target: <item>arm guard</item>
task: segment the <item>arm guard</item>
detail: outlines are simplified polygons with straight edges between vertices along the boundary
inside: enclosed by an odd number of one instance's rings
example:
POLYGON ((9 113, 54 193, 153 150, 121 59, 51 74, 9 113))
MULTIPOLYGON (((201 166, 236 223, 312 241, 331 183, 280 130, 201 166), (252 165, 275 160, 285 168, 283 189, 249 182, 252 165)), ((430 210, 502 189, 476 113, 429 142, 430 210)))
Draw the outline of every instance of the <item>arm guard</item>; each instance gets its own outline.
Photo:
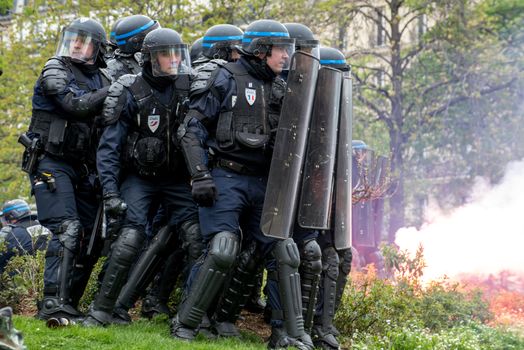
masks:
POLYGON ((108 92, 110 86, 107 86, 102 88, 82 95, 76 98, 72 92, 67 94, 64 98, 62 103, 62 107, 66 112, 71 114, 79 118, 88 118, 93 116, 98 113, 101 109, 108 92))
POLYGON ((47 96, 52 95, 56 95, 60 93, 65 89, 69 82, 68 69, 64 62, 57 58, 52 58, 47 61, 43 69, 41 76, 41 85, 43 94, 47 96))
POLYGON ((126 88, 130 87, 134 82, 137 76, 133 75, 125 75, 120 77, 117 81, 110 86, 108 93, 103 106, 102 117, 102 122, 103 126, 111 125, 116 122, 119 118, 122 111, 126 104, 126 88))
POLYGON ((198 116, 203 116, 195 110, 191 110, 188 114, 179 128, 177 133, 177 137, 182 148, 182 152, 186 161, 187 166, 191 176, 193 177, 198 174, 208 171, 207 162, 207 155, 205 150, 203 141, 206 137, 207 133, 199 120, 198 116), (194 114, 197 113, 198 117, 194 114))

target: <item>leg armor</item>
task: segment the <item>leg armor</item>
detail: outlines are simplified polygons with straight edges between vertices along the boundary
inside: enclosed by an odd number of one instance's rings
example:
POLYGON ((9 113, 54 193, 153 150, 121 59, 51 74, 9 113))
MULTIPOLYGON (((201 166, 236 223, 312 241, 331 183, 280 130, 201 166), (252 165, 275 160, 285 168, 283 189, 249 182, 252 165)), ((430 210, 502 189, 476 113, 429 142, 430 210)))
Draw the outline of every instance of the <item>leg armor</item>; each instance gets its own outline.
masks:
POLYGON ((127 310, 133 307, 138 298, 144 293, 147 287, 152 281, 159 270, 163 261, 168 253, 172 251, 177 239, 176 235, 169 226, 164 226, 153 239, 151 243, 141 255, 138 261, 134 266, 125 285, 121 291, 118 297, 117 305, 127 310))
POLYGON ((266 303, 261 294, 262 285, 263 281, 263 275, 264 267, 261 263, 257 270, 256 275, 255 284, 247 303, 246 304, 245 309, 253 313, 263 314, 266 307, 266 303))
POLYGON ((132 227, 125 227, 121 229, 120 234, 113 247, 109 259, 109 263, 106 271, 98 294, 95 298, 92 309, 89 313, 89 317, 83 323, 89 326, 92 322, 91 318, 102 324, 106 324, 112 321, 111 315, 117 299, 121 290, 127 279, 131 267, 139 253, 145 238, 145 233, 132 227))
POLYGON ((280 241, 276 244, 273 252, 277 262, 278 286, 282 307, 284 314, 284 323, 285 333, 294 340, 297 341, 297 347, 309 349, 313 349, 313 344, 310 337, 304 330, 304 323, 302 313, 302 300, 300 280, 300 276, 298 270, 300 263, 300 255, 297 247, 293 239, 289 238, 280 241))
POLYGON ((239 240, 238 236, 230 232, 220 232, 214 236, 210 243, 209 250, 195 280, 187 298, 181 306, 177 316, 177 320, 184 325, 193 329, 197 328, 202 319, 202 317, 207 311, 221 289, 236 258, 239 248, 239 240))
POLYGON ((205 244, 203 243, 202 236, 199 223, 197 220, 188 220, 183 223, 180 228, 180 236, 183 241, 182 247, 187 253, 187 261, 185 269, 186 271, 190 271, 193 266, 198 259, 202 254, 205 248, 205 244))
POLYGON ((302 298, 302 310, 304 321, 304 327, 307 332, 310 332, 313 324, 313 320, 315 312, 318 291, 320 279, 320 275, 322 270, 322 254, 321 249, 315 239, 314 239, 303 242, 300 247, 300 268, 299 266, 302 298))
POLYGON ((68 220, 63 222, 59 229, 59 233, 58 237, 63 247, 63 255, 61 265, 59 269, 59 296, 61 304, 69 304, 71 301, 70 297, 71 289, 71 285, 74 277, 75 263, 75 259, 78 255, 82 228, 81 223, 77 220, 68 220))
POLYGON ((173 291, 184 266, 183 265, 185 252, 181 249, 176 249, 168 258, 161 271, 155 278, 148 294, 143 300, 141 314, 146 317, 151 318, 158 314, 170 314, 170 311, 167 305, 172 291, 173 291))
MULTIPOLYGON (((72 306, 72 285, 75 275, 75 263, 79 250, 82 228, 81 223, 77 220, 66 220, 60 226, 56 235, 58 239, 50 242, 46 256, 46 271, 49 266, 55 265, 57 270, 57 285, 46 285, 44 288, 44 298, 39 308, 38 318, 47 319, 50 317, 68 317, 77 318, 83 316, 72 306)), ((53 267, 49 267, 50 271, 53 267)))
POLYGON ((256 248, 256 243, 253 242, 241 252, 227 285, 222 294, 215 313, 216 329, 219 335, 228 336, 239 336, 239 333, 234 326, 254 287, 257 276, 257 269, 262 259, 256 248))
POLYGON ((347 283, 348 277, 351 270, 352 257, 352 253, 351 249, 347 249, 338 252, 340 262, 339 269, 339 273, 337 281, 337 287, 335 303, 335 312, 339 308, 342 298, 345 287, 347 283))
POLYGON ((339 274, 339 267, 340 263, 338 254, 334 247, 329 247, 323 250, 322 258, 323 262, 322 287, 320 295, 321 313, 316 318, 312 333, 314 343, 316 347, 324 349, 339 349, 340 346, 335 336, 337 332, 333 332, 333 322, 335 311, 335 300, 337 289, 337 281, 339 274))

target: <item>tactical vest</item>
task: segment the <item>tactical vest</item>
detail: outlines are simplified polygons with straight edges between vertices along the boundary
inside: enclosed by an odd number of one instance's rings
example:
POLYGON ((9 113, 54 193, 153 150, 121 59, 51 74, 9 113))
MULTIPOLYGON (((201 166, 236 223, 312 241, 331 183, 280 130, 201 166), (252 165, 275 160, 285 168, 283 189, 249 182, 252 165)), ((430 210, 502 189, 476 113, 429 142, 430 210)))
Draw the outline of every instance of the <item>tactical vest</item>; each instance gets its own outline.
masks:
POLYGON ((236 64, 228 64, 224 67, 233 74, 237 89, 237 96, 232 98, 235 100, 231 101, 232 109, 220 114, 217 125, 216 138, 219 149, 223 151, 229 151, 242 146, 256 149, 265 147, 268 143, 270 132, 270 128, 268 120, 268 102, 271 83, 265 83, 252 77, 243 66, 236 64))
POLYGON ((235 63, 228 63, 223 67, 231 72, 236 83, 237 93, 231 102, 232 109, 221 113, 217 122, 216 137, 217 146, 219 151, 228 154, 237 159, 246 158, 235 154, 251 150, 262 150, 267 153, 269 149, 272 132, 277 129, 284 90, 279 89, 278 82, 264 82, 254 78, 250 75, 243 65, 235 63))
MULTIPOLYGON (((40 135, 40 139, 46 153, 58 158, 64 159, 74 163, 89 162, 94 164, 95 155, 99 137, 99 131, 95 124, 96 116, 94 115, 88 120, 67 120, 63 112, 56 110, 52 112, 41 110, 33 110, 29 131, 40 135)), ((93 91, 89 86, 90 79, 78 68, 70 62, 57 58, 74 77, 79 88, 84 91, 89 92, 93 91)), ((103 74, 99 74, 102 81, 102 86, 110 85, 110 79, 103 74)))
POLYGON ((184 161, 176 137, 176 132, 185 115, 189 85, 189 79, 185 76, 180 76, 175 82, 175 91, 167 105, 161 102, 153 88, 146 82, 142 76, 138 75, 136 79, 129 89, 138 106, 138 111, 132 120, 125 148, 123 163, 141 176, 146 177, 155 177, 184 172, 185 168, 184 161))

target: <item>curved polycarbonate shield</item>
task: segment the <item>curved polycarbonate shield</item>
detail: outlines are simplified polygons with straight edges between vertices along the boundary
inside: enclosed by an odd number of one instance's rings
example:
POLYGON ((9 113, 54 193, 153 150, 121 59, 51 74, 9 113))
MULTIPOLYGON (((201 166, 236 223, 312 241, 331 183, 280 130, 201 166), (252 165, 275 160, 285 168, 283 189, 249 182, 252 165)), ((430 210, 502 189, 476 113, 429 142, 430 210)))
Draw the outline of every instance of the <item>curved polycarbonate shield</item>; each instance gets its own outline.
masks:
POLYGON ((342 82, 343 77, 341 71, 327 67, 322 67, 319 72, 309 132, 306 158, 303 173, 302 187, 298 215, 298 222, 301 227, 326 230, 330 228, 330 217, 332 205, 332 199, 334 180, 335 162, 337 147, 337 131, 339 118, 342 82))
POLYGON ((352 187, 353 189, 352 180, 352 81, 350 77, 344 77, 342 84, 342 88, 340 104, 340 115, 338 131, 338 143, 336 161, 335 200, 335 212, 333 221, 334 243, 336 249, 346 249, 351 247, 352 243, 352 187))
POLYGON ((375 235, 373 215, 373 201, 364 201, 355 204, 352 209, 352 245, 355 247, 375 247, 375 235))
POLYGON ((267 236, 284 239, 289 237, 295 221, 295 216, 300 179, 300 175, 304 162, 308 129, 313 105, 314 94, 320 65, 319 60, 308 54, 301 52, 296 52, 292 59, 291 69, 288 76, 287 89, 282 108, 275 142, 261 220, 261 231, 267 236))

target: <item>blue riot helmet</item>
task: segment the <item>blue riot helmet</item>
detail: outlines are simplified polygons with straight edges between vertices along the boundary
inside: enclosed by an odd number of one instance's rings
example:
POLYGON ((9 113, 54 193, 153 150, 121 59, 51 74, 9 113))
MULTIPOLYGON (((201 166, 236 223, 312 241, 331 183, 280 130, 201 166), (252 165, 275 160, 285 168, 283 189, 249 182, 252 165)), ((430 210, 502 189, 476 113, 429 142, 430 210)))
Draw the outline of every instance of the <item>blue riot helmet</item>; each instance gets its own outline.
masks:
POLYGON ((56 54, 57 56, 68 57, 74 62, 89 65, 93 65, 97 62, 100 67, 106 67, 102 57, 105 53, 107 43, 105 30, 101 24, 95 20, 88 18, 79 18, 74 20, 71 24, 65 27, 62 31, 56 54))
POLYGON ((319 41, 315 37, 311 30, 306 26, 302 24, 298 23, 284 23, 284 25, 288 31, 291 38, 295 38, 295 51, 301 51, 306 52, 318 58, 319 58, 319 41))
POLYGON ((132 15, 121 19, 115 29, 115 38, 118 48, 122 53, 131 54, 138 52, 141 50, 142 43, 146 35, 153 30, 160 28, 159 23, 147 16, 141 15, 132 15))
POLYGON ((201 37, 194 41, 190 48, 190 58, 192 63, 194 63, 202 53, 203 48, 202 45, 203 41, 203 37, 201 37))
POLYGON ((145 64, 151 64, 152 74, 157 77, 165 76, 174 77, 191 73, 191 61, 187 44, 183 43, 180 35, 174 30, 167 28, 159 28, 148 33, 144 39, 142 46, 142 58, 145 64))
POLYGON ((10 200, 5 202, 0 213, 0 215, 5 223, 9 224, 15 223, 21 219, 27 217, 31 216, 31 211, 29 206, 27 202, 21 199, 10 200))
POLYGON ((109 45, 114 48, 117 48, 116 33, 116 29, 118 25, 122 20, 123 19, 117 19, 119 20, 115 21, 111 29, 109 37, 109 45))
POLYGON ((238 48, 243 55, 252 56, 259 56, 259 54, 265 54, 270 57, 272 49, 277 47, 286 51, 289 58, 282 69, 289 69, 290 58, 294 52, 294 39, 290 38, 289 34, 285 26, 278 21, 263 19, 265 20, 258 20, 253 22, 247 27, 242 40, 242 46, 238 48))
POLYGON ((322 66, 326 66, 334 68, 343 71, 345 76, 350 73, 351 68, 348 64, 345 57, 342 52, 337 49, 328 47, 320 47, 320 63, 322 66))
POLYGON ((233 52, 237 51, 236 46, 241 45, 244 32, 239 28, 233 25, 227 24, 220 24, 211 27, 206 32, 203 38, 202 47, 202 54, 208 58, 213 59, 222 59, 228 61, 234 61, 233 52))

